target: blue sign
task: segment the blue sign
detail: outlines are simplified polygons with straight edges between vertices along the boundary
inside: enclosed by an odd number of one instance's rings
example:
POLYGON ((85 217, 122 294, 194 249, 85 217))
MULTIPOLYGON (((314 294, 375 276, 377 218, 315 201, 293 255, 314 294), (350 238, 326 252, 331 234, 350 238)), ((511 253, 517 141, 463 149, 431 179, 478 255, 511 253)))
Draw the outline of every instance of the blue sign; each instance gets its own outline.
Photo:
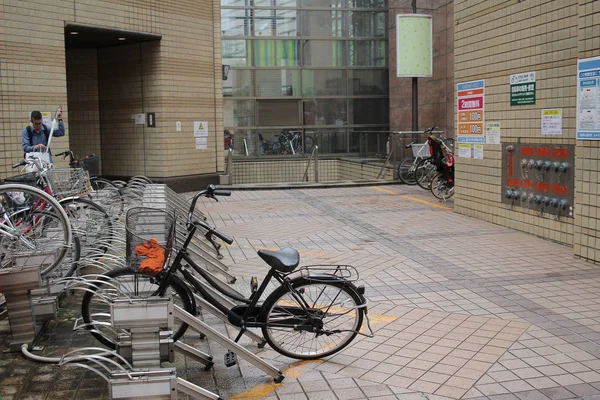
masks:
POLYGON ((577 127, 576 138, 580 140, 600 140, 600 57, 596 57, 586 59, 578 60, 577 107, 577 127))

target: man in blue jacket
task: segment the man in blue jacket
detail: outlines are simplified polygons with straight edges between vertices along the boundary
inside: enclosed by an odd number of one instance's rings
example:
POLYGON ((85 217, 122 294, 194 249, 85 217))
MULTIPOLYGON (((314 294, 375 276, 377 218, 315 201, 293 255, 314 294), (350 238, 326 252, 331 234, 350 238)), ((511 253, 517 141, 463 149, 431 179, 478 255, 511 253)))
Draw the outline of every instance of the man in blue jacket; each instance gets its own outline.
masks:
MULTIPOLYGON (((26 153, 37 151, 44 151, 48 144, 48 139, 50 135, 50 130, 42 122, 42 115, 40 111, 32 111, 31 116, 30 125, 22 129, 22 143, 23 151, 26 153)), ((62 120, 62 108, 58 108, 55 118, 58 120, 58 129, 54 129, 52 136, 56 137, 65 136, 65 131, 64 124, 62 120)), ((52 159, 50 155, 50 163, 52 159)))

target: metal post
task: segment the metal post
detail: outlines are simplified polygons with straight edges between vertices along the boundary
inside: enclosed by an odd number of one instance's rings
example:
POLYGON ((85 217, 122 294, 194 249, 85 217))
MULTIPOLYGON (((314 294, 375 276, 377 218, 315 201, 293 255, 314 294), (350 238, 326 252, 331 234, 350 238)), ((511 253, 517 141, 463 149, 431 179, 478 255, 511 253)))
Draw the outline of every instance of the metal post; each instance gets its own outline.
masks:
MULTIPOLYGON (((413 76, 412 81, 412 131, 419 131, 418 120, 418 78, 413 76)), ((412 0, 412 10, 415 15, 417 13, 417 9, 416 0, 412 0)), ((413 133, 413 140, 418 139, 413 133)))
POLYGON ((248 156, 249 154, 248 148, 247 141, 246 137, 243 138, 245 152, 245 156, 248 156))
POLYGON ((318 146, 315 145, 315 149, 314 154, 315 155, 314 162, 314 170, 315 182, 319 182, 318 175, 318 146))

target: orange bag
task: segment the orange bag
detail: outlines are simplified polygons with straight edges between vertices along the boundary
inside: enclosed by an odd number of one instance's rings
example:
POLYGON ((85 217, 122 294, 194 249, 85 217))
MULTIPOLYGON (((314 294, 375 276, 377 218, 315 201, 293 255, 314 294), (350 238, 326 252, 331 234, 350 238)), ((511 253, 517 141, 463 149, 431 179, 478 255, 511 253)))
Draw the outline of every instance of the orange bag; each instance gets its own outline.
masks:
POLYGON ((165 258, 165 250, 160 245, 158 241, 154 238, 150 238, 148 241, 135 247, 136 254, 140 256, 145 256, 148 258, 141 262, 139 270, 144 274, 148 274, 153 276, 159 274, 163 269, 165 258))

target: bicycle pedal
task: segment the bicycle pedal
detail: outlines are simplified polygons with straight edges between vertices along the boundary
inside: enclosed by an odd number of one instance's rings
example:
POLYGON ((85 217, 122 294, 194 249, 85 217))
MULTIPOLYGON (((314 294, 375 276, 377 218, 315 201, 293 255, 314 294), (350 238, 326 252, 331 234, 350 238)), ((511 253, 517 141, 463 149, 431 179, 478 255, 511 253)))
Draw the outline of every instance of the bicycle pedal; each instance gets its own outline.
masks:
POLYGON ((250 283, 251 293, 255 293, 258 289, 258 282, 257 277, 252 277, 250 283))
POLYGON ((233 351, 228 351, 224 356, 224 363, 226 367, 230 367, 236 365, 237 363, 237 357, 236 353, 232 352, 233 351))

